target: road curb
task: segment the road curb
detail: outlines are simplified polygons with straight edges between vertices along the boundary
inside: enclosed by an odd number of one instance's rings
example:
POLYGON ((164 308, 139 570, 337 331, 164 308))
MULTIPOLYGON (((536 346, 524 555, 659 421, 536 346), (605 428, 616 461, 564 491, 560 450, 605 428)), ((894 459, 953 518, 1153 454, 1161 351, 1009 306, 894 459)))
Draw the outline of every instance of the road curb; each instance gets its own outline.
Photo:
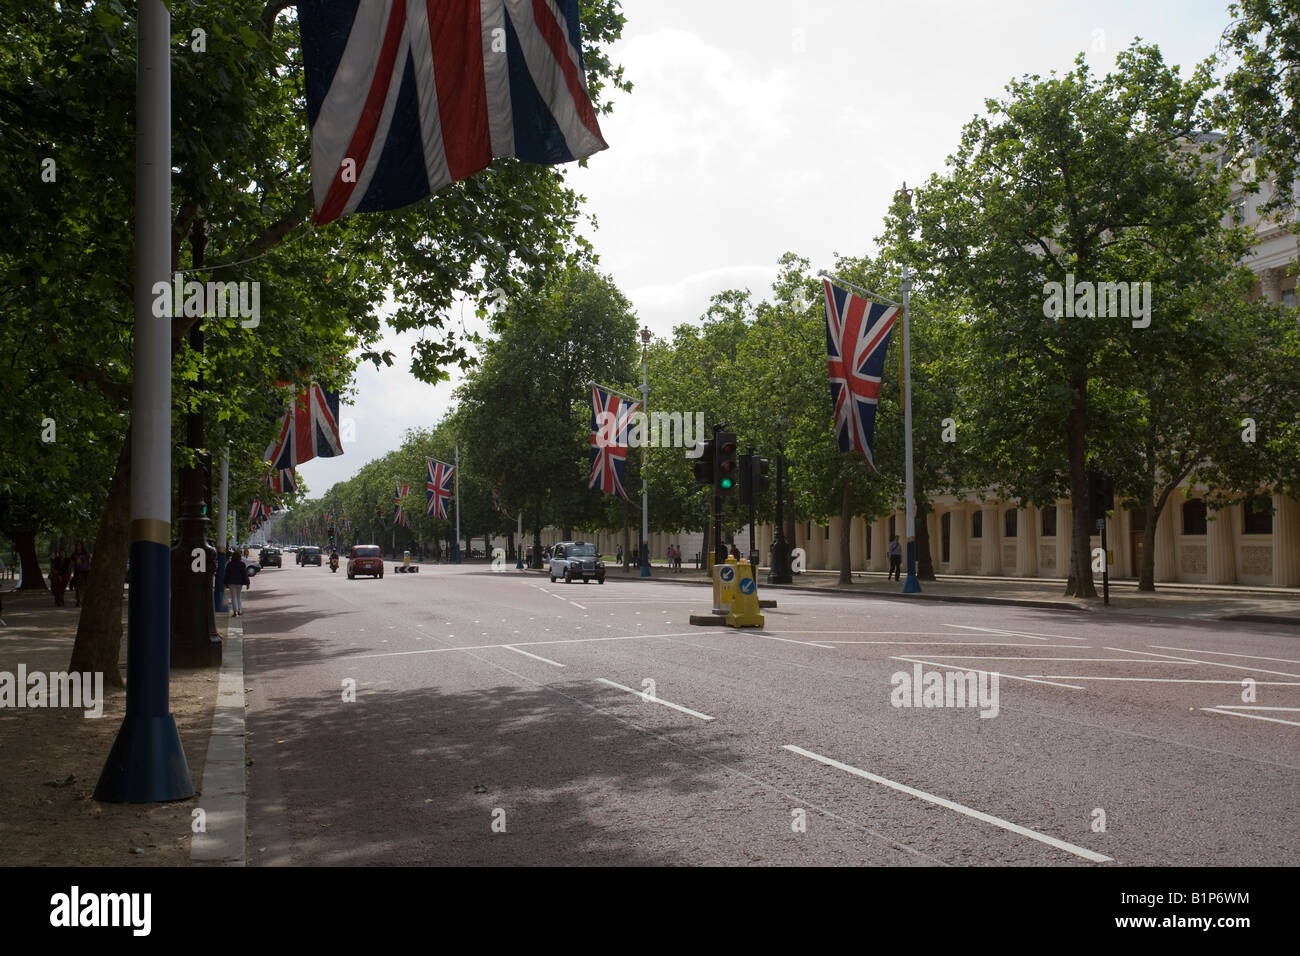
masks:
POLYGON ((244 675, 242 620, 236 621, 232 615, 228 622, 213 718, 198 805, 204 812, 205 830, 192 836, 191 863, 203 866, 246 866, 246 709, 244 675))

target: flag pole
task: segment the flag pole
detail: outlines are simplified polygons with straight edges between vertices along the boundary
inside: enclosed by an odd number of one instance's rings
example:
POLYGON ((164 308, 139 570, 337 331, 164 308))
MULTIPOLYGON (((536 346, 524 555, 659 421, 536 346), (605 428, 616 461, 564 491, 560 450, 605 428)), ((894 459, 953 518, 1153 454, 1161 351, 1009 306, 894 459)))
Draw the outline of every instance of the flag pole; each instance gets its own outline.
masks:
MULTIPOLYGON (((640 577, 651 577, 649 556, 648 527, 648 479, 646 467, 646 442, 642 442, 641 452, 642 462, 641 468, 642 482, 642 515, 640 577)), ((642 398, 642 412, 648 417, 648 375, 647 352, 652 333, 647 327, 643 327, 640 333, 643 345, 642 358, 643 371, 642 398)))
POLYGON ((455 449, 455 465, 454 472, 456 507, 456 533, 455 560, 457 564, 462 563, 460 544, 461 540, 460 533, 460 508, 459 485, 460 470, 459 461, 459 447, 457 442, 455 449))
POLYGON ((195 794, 187 762, 169 702, 170 648, 171 449, 171 307, 160 317, 152 312, 156 284, 168 288, 171 263, 171 123, 170 12, 161 0, 142 0, 138 8, 135 182, 135 323, 131 442, 131 578, 128 605, 126 713, 93 794, 96 800, 114 803, 147 803, 185 799, 195 794))
POLYGON ((902 271, 903 317, 903 351, 905 371, 905 448, 906 510, 905 518, 907 541, 907 572, 903 587, 903 593, 919 593, 921 589, 916 574, 916 558, 912 416, 910 363, 910 291, 912 284, 911 274, 908 266, 904 263, 902 271))

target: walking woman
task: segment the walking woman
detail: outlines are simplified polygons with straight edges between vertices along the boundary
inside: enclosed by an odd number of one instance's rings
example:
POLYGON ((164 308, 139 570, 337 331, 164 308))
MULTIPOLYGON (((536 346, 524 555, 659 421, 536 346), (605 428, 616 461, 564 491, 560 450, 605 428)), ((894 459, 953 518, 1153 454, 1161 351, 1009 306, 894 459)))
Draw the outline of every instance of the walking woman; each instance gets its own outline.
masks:
POLYGON ((242 608, 241 595, 242 589, 251 586, 251 580, 242 555, 237 551, 231 553, 227 564, 224 584, 230 588, 232 613, 235 616, 242 616, 242 608))
POLYGON ((69 583, 69 562, 63 551, 59 548, 51 557, 50 565, 51 569, 49 579, 50 587, 53 594, 55 605, 59 607, 65 606, 64 595, 69 583))

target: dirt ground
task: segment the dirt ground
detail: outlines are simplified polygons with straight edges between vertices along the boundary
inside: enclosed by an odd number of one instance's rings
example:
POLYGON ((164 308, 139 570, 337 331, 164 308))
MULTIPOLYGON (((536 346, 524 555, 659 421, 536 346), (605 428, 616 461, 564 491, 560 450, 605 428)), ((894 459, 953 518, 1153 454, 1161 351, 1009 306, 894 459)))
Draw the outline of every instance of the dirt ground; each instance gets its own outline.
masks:
MULTIPOLYGON (((191 812, 198 804, 198 797, 165 804, 109 804, 96 802, 92 796, 125 712, 125 691, 106 688, 102 718, 86 718, 82 710, 65 708, 19 709, 0 707, 0 866, 189 866, 191 812)), ((16 675, 20 662, 29 671, 66 671, 80 611, 69 591, 66 607, 56 608, 49 593, 18 594, 7 591, 3 595, 5 627, 0 627, 0 670, 16 675)), ((173 671, 169 698, 194 785, 199 790, 216 696, 218 668, 173 671)), ((218 615, 218 627, 224 632, 224 615, 218 615)), ((121 671, 125 675, 125 637, 121 671)))

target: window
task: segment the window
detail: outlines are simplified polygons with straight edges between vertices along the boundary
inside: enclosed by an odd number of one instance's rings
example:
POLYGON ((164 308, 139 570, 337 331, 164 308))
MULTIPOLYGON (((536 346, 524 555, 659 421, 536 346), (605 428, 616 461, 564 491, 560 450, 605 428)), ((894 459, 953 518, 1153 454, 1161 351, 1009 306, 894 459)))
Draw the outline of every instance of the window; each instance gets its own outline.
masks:
POLYGON ((824 538, 829 540, 830 536, 830 532, 829 523, 824 530, 824 538))
POLYGON ((1182 505, 1183 535, 1207 535, 1207 528, 1206 507, 1203 499, 1191 499, 1182 505))
POLYGON ((941 545, 942 561, 946 563, 950 561, 950 549, 951 523, 952 514, 949 512, 944 514, 941 519, 941 545))
POLYGON ((982 510, 977 510, 972 513, 972 520, 971 535, 972 539, 978 539, 982 537, 982 510))
POLYGON ((1057 510, 1054 504, 1041 510, 1041 534, 1045 537, 1054 537, 1057 533, 1057 510))
POLYGON ((1008 538, 1013 538, 1017 537, 1018 520, 1018 511, 1015 509, 1009 509, 1004 516, 1004 536, 1008 538))
POLYGON ((1260 534, 1265 535, 1273 533, 1273 517, 1270 503, 1266 497, 1260 496, 1243 501, 1243 534, 1260 534))
POLYGON ((1147 511, 1145 507, 1137 507, 1129 510, 1129 528, 1132 533, 1139 533, 1144 532, 1145 528, 1147 511))
POLYGON ((1290 308, 1295 308, 1296 304, 1296 289, 1292 288, 1282 292, 1282 296, 1281 301, 1283 306, 1290 308))
POLYGON ((866 521, 865 526, 866 536, 865 540, 866 554, 871 557, 872 553, 872 523, 866 521))
POLYGON ((891 540, 897 534, 896 529, 896 516, 891 516, 889 520, 889 536, 891 540))

